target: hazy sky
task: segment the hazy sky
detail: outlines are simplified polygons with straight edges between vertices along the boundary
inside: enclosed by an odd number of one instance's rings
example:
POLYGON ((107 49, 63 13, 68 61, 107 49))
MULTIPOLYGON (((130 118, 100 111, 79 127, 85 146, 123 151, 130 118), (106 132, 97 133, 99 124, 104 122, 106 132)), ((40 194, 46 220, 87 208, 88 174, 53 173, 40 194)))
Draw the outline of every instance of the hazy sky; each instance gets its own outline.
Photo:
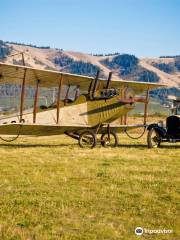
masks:
POLYGON ((107 53, 117 51, 121 53, 130 53, 139 56, 147 56, 172 55, 180 54, 180 0, 0 0, 0 39, 4 40, 22 42, 61 48, 68 50, 80 51, 90 53, 107 53))

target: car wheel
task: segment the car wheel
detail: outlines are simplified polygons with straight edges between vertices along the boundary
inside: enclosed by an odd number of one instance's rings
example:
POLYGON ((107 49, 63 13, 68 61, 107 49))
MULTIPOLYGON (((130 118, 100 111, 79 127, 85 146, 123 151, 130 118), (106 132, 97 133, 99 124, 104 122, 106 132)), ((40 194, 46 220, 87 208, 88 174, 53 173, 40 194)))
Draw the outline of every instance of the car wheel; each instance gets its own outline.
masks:
POLYGON ((149 130, 147 136, 147 142, 148 148, 154 148, 159 147, 161 142, 159 134, 156 129, 153 128, 149 130))

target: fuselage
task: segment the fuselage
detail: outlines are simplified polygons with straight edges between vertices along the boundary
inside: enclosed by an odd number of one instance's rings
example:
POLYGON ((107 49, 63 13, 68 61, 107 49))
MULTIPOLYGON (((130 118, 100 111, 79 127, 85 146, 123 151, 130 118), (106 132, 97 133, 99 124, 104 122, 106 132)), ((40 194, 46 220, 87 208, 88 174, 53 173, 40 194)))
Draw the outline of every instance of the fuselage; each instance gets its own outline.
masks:
MULTIPOLYGON (((73 126, 94 127, 101 123, 110 123, 114 121, 124 115, 125 115, 134 108, 134 104, 128 104, 122 103, 121 99, 119 95, 114 97, 110 99, 106 99, 90 100, 86 95, 81 95, 77 100, 64 106, 63 101, 60 105, 59 118, 59 123, 56 122, 57 112, 56 107, 44 110, 38 110, 36 118, 36 124, 48 125, 65 126, 73 126)), ((0 120, 0 124, 7 123, 19 123, 19 118, 18 114, 15 115, 7 117, 0 120)), ((24 123, 33 124, 33 113, 28 112, 23 114, 24 123)))

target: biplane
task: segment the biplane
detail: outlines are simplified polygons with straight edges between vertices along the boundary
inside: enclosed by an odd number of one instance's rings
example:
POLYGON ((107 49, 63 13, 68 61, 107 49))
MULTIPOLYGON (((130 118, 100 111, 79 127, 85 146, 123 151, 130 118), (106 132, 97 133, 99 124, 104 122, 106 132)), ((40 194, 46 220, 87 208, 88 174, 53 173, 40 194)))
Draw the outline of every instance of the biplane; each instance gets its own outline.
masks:
POLYGON ((111 71, 107 80, 99 78, 99 70, 95 78, 91 77, 72 74, 48 70, 42 70, 29 67, 10 64, 0 63, 0 99, 2 107, 0 111, 0 135, 2 140, 7 140, 6 136, 10 136, 10 141, 16 139, 19 135, 36 136, 46 136, 64 134, 78 140, 80 147, 87 146, 91 148, 95 147, 97 143, 97 134, 101 134, 100 142, 102 146, 118 146, 118 140, 117 133, 132 128, 142 127, 142 125, 127 125, 126 119, 128 113, 135 108, 136 103, 140 102, 144 104, 144 121, 143 126, 146 126, 147 108, 149 97, 149 91, 163 85, 153 83, 113 80, 111 71), (116 125, 112 124, 116 119, 120 119, 120 124, 116 125), (140 94, 144 92, 147 92, 143 98, 140 94), (3 105, 8 103, 8 107, 3 105))

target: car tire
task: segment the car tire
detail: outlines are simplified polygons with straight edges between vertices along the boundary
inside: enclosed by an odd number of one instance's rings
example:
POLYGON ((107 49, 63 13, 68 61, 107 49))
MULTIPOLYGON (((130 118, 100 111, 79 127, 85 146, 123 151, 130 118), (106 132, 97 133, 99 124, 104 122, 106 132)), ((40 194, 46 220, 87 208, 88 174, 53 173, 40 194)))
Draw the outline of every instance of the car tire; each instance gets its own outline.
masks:
POLYGON ((160 147, 160 144, 161 142, 159 134, 157 130, 153 128, 152 128, 148 131, 147 138, 147 142, 148 148, 153 148, 160 147))

